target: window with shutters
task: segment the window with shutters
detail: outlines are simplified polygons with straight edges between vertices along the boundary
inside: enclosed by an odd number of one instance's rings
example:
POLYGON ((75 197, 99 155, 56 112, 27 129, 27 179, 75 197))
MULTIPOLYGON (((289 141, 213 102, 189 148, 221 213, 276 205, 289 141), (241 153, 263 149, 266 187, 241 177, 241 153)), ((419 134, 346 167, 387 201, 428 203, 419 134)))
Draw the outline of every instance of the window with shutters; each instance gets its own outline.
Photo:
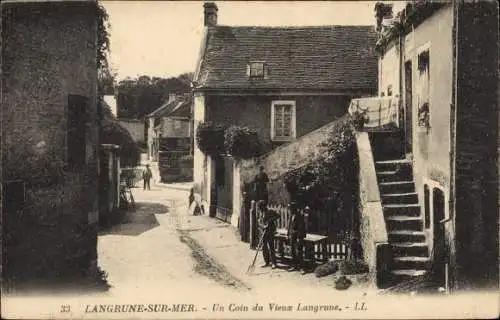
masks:
POLYGON ((69 95, 68 98, 67 123, 67 156, 68 168, 71 170, 77 170, 83 167, 86 163, 86 126, 88 102, 88 97, 77 95, 69 95))
POLYGON ((289 141, 295 139, 296 135, 296 108, 295 101, 273 101, 271 109, 271 139, 274 141, 289 141))

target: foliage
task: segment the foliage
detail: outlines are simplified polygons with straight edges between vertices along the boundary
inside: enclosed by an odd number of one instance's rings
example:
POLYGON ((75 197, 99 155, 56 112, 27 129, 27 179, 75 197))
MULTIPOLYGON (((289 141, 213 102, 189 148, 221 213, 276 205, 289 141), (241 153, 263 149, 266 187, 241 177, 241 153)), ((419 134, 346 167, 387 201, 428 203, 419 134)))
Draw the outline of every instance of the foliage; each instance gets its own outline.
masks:
POLYGON ((231 155, 236 159, 249 159, 261 155, 262 149, 262 145, 259 138, 257 132, 246 127, 232 126, 225 130, 225 141, 224 143, 226 152, 231 155))
POLYGON ((381 30, 381 26, 379 20, 381 24, 383 18, 387 12, 386 4, 379 2, 375 5, 375 9, 377 18, 377 31, 382 31, 376 45, 376 49, 381 53, 385 50, 386 46, 393 40, 408 32, 411 28, 416 26, 423 21, 438 9, 447 4, 446 2, 442 2, 425 0, 418 0, 416 1, 408 2, 404 10, 398 12, 392 25, 386 30, 381 30))
POLYGON ((339 266, 340 272, 343 275, 352 275, 368 273, 369 272, 369 268, 367 264, 362 260, 358 259, 353 259, 349 260, 342 260, 339 266))
POLYGON ((393 5, 392 4, 388 4, 381 2, 377 2, 375 5, 374 9, 376 13, 377 26, 376 30, 380 32, 381 28, 382 20, 386 17, 391 16, 392 14, 393 5))
POLYGON ((338 290, 345 290, 349 288, 352 284, 352 281, 347 278, 348 277, 342 276, 335 281, 335 288, 338 290))
POLYGON ((103 4, 98 4, 97 7, 97 58, 97 65, 99 71, 107 70, 109 66, 107 58, 110 48, 110 43, 109 36, 110 38, 109 29, 110 29, 109 16, 106 10, 102 5, 103 4))
POLYGON ((192 79, 192 73, 186 73, 176 77, 165 78, 157 77, 151 77, 144 75, 134 78, 127 78, 118 82, 116 87, 117 97, 117 110, 119 118, 131 118, 140 119, 157 109, 167 100, 170 93, 186 93, 191 91, 190 83, 192 79))
POLYGON ((356 110, 352 116, 353 116, 353 121, 354 127, 358 130, 362 129, 364 125, 364 124, 368 123, 369 119, 368 115, 367 114, 367 110, 363 110, 363 111, 356 110))
POLYGON ((337 261, 330 261, 326 263, 319 266, 315 269, 315 273, 316 277, 323 277, 332 274, 336 273, 339 269, 339 262, 337 261))
POLYGON ((336 124, 330 131, 329 138, 321 147, 324 151, 318 159, 284 175, 284 181, 291 198, 295 200, 299 208, 309 207, 314 212, 319 212, 326 216, 321 224, 330 235, 339 235, 353 229, 353 215, 356 211, 356 206, 358 191, 358 158, 355 140, 355 129, 353 123, 353 119, 349 114, 337 120, 336 124))
POLYGON ((205 122, 199 124, 197 129, 196 138, 197 143, 199 148, 204 154, 212 156, 218 156, 225 153, 225 134, 226 126, 219 124, 215 124, 211 122, 205 122))

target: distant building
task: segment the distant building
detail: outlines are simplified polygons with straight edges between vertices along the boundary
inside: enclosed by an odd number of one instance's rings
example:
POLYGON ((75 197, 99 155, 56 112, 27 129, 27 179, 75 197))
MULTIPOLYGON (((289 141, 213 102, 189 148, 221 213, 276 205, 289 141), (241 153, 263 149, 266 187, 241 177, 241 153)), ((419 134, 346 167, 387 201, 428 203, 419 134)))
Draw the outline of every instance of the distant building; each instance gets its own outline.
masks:
POLYGON ((145 128, 145 124, 143 120, 135 119, 118 119, 119 124, 129 132, 134 141, 142 145, 145 145, 145 136, 146 132, 145 128))
POLYGON ((2 109, 1 118, 2 192, 2 238, 3 243, 2 276, 5 286, 15 289, 34 281, 41 282, 65 281, 94 274, 97 269, 98 175, 98 146, 97 77, 96 53, 97 1, 2 1, 2 109))
POLYGON ((193 122, 192 113, 193 101, 192 94, 188 93, 182 94, 170 94, 168 100, 161 106, 150 114, 146 116, 148 131, 148 155, 154 166, 158 166, 160 180, 167 182, 178 180, 192 180, 192 157, 193 135, 193 122))

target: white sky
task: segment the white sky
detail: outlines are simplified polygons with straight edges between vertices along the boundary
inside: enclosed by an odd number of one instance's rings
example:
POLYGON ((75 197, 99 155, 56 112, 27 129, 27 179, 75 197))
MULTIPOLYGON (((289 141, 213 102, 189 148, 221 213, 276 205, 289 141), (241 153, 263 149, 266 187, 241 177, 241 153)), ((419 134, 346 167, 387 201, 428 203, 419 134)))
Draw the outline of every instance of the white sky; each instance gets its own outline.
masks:
MULTIPOLYGON (((185 72, 194 72, 203 33, 203 1, 102 1, 110 17, 111 29, 111 54, 110 59, 113 69, 118 75, 118 79, 143 75, 167 77, 176 76, 185 72)), ((218 7, 218 24, 223 25, 288 26, 298 25, 305 26, 328 25, 375 25, 374 1, 358 1, 354 2, 336 1, 289 1, 285 2, 263 1, 215 1, 218 7)))

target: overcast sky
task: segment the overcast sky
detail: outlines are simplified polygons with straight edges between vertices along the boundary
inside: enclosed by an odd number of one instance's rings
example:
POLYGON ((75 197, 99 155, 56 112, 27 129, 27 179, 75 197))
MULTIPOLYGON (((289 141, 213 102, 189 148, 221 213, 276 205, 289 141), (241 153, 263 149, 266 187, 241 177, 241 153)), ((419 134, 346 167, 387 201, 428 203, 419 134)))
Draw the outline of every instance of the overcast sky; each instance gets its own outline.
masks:
MULTIPOLYGON (((203 1, 101 1, 110 16, 111 30, 111 64, 119 79, 141 75, 168 77, 175 76, 185 72, 194 72, 203 32, 203 1)), ((218 7, 218 24, 226 25, 292 26, 297 25, 305 26, 328 25, 375 25, 374 1, 357 2, 331 1, 299 1, 295 2, 251 1, 215 1, 218 7)))

